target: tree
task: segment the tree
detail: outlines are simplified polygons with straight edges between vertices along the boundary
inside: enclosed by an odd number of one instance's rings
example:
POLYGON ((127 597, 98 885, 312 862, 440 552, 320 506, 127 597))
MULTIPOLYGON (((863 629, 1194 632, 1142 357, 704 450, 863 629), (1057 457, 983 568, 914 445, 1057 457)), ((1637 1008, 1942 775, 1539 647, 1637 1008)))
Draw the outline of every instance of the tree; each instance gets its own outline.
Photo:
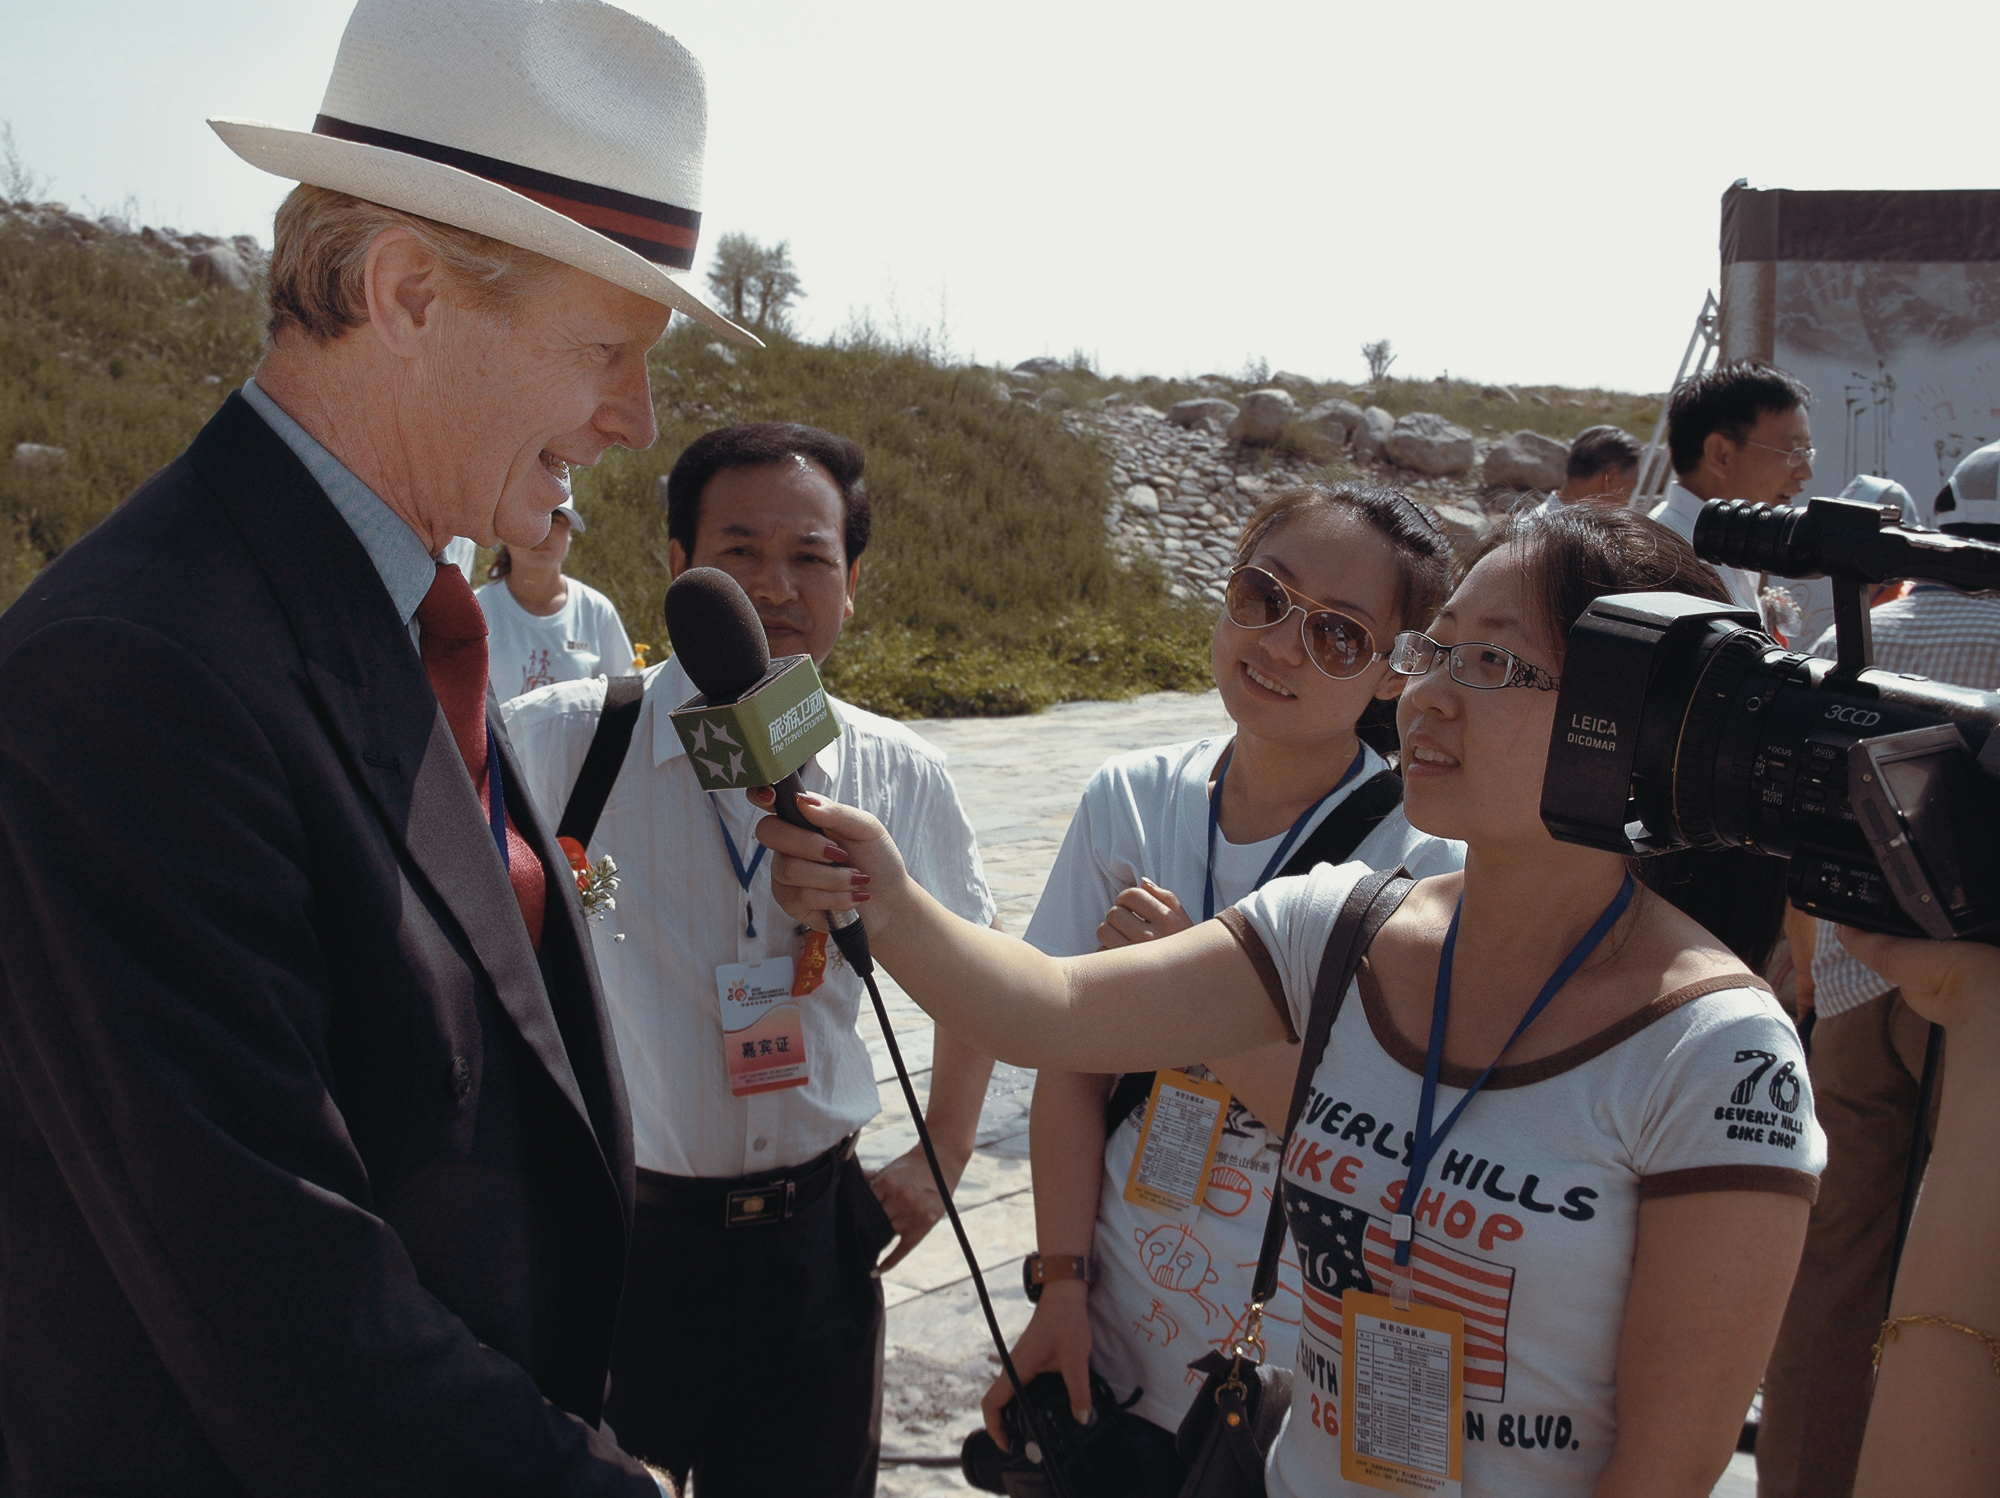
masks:
POLYGON ((1362 352, 1369 368, 1371 382, 1379 381, 1385 377, 1395 358, 1390 340, 1386 339, 1363 345, 1362 352))
POLYGON ((709 288, 734 320, 783 331, 788 329, 791 304, 804 295, 802 284, 790 260, 788 240, 766 247, 739 231, 723 235, 717 243, 708 276, 709 288))

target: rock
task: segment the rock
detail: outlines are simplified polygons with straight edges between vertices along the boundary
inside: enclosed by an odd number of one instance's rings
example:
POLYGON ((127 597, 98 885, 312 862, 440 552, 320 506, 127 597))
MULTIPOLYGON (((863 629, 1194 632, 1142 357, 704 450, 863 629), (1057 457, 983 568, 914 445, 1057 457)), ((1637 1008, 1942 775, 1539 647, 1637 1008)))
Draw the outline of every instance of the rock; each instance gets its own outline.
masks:
POLYGON ((1553 403, 1547 396, 1536 392, 1531 392, 1528 398, 1530 402, 1543 407, 1551 407, 1553 403))
POLYGON ((1569 445, 1530 430, 1521 430, 1491 448, 1486 454, 1482 468, 1483 483, 1490 487, 1529 489, 1543 492, 1559 488, 1565 480, 1569 445))
POLYGON ((1168 411, 1166 418, 1176 426, 1190 428, 1206 421, 1229 423, 1237 416, 1239 408, 1231 402, 1215 397, 1199 397, 1175 403, 1168 411))
POLYGON ((1301 419, 1307 424, 1318 428, 1327 436, 1343 443, 1348 441, 1353 431, 1364 424, 1364 413, 1360 407, 1347 400, 1335 398, 1318 403, 1306 411, 1301 419))
POLYGON ((1270 386, 1284 388, 1288 390, 1309 392, 1316 388, 1317 382, 1308 377, 1298 373, 1289 371, 1278 371, 1269 377, 1268 382, 1270 386))
POLYGON ((1006 377, 1016 387, 1022 389, 1033 389, 1039 384, 1036 376, 1018 369, 1007 371, 1006 377))
POLYGON ((1048 356, 1039 356, 1021 362, 1014 366, 1014 372, 1035 377, 1046 377, 1063 372, 1068 366, 1061 360, 1048 356))
POLYGON ((1455 548, 1461 548, 1476 540, 1483 527, 1484 521, 1480 512, 1468 506, 1453 504, 1438 504, 1431 506, 1432 512, 1441 523, 1455 548))
POLYGON ((1226 436, 1249 446, 1269 446, 1276 442, 1290 423, 1297 417, 1298 407, 1289 392, 1274 387, 1252 391, 1245 395, 1238 413, 1228 424, 1226 436))
POLYGON ((1052 386, 1042 393, 1035 401, 1037 408, 1047 410, 1065 410, 1073 407, 1077 404, 1071 395, 1060 387, 1052 386))
POLYGON ((17 472, 47 471, 61 466, 68 457, 67 449, 59 446, 20 442, 14 446, 11 461, 11 468, 17 472))
POLYGON ((704 346, 704 351, 724 364, 733 367, 738 365, 739 361, 736 350, 718 342, 710 342, 704 346))
POLYGON ((1115 391, 1092 400, 1090 404, 1094 409, 1108 410, 1130 404, 1133 398, 1128 392, 1115 391))
POLYGON ((1520 399, 1518 395, 1509 387, 1488 385, 1482 388, 1480 394, 1481 400, 1492 401, 1502 401, 1518 404, 1520 399))
POLYGON ((1127 508, 1140 513, 1156 515, 1160 512, 1159 498, 1152 487, 1142 484, 1134 484, 1124 491, 1123 502, 1127 508))
POLYGON ((249 291, 254 284, 254 277, 250 269, 232 248, 218 244, 202 249, 190 258, 188 266, 195 279, 208 286, 226 286, 239 291, 249 291))
POLYGON ((1433 412, 1414 412, 1400 419, 1383 442, 1389 460, 1399 466, 1432 476, 1455 476, 1472 468, 1476 451, 1472 434, 1433 412))
POLYGON ((1379 406, 1370 406, 1364 410, 1362 423, 1351 430, 1350 441, 1356 455, 1379 462, 1386 459, 1385 440, 1395 426, 1395 418, 1379 406))

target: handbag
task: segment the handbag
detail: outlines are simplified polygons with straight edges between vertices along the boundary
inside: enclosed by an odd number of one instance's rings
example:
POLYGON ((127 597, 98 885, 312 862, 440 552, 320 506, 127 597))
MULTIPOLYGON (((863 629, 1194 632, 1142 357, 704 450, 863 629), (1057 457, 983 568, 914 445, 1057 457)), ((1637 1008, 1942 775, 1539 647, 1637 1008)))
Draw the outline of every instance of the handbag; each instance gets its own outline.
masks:
MULTIPOLYGON (((1263 1312, 1277 1285, 1278 1264, 1287 1234, 1281 1168, 1274 1188, 1243 1330, 1228 1352, 1213 1351, 1188 1366, 1204 1375, 1204 1383, 1177 1430, 1176 1451, 1189 1467, 1179 1498, 1265 1498, 1265 1459, 1291 1402, 1291 1372, 1264 1366, 1263 1312)), ((1318 972, 1280 1154, 1281 1163, 1309 1096, 1310 1086, 1361 958, 1416 882, 1399 869, 1368 874, 1356 884, 1333 927, 1318 972)))

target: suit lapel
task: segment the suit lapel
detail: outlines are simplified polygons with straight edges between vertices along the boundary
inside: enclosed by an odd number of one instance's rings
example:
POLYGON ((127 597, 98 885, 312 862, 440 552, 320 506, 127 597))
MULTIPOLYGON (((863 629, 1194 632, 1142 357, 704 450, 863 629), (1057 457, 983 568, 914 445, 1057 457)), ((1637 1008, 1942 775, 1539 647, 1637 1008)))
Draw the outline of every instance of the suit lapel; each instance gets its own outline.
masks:
POLYGON ((326 730, 379 808, 386 825, 456 920, 515 1027, 585 1123, 599 1132, 578 1083, 503 865, 452 736, 405 628, 365 548, 289 448, 239 395, 232 395, 187 453, 263 568, 294 632, 326 730))

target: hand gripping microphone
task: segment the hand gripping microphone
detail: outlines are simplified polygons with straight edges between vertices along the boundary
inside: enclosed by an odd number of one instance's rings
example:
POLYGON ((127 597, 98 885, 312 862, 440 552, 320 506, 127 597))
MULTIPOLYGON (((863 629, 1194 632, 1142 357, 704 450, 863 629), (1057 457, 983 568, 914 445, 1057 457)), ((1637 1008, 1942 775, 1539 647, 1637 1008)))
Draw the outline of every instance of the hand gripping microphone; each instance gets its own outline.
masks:
MULTIPOLYGON (((666 590, 665 618, 672 649, 699 694, 670 715, 705 791, 774 786, 777 816, 802 829, 819 831, 798 809, 799 767, 821 748, 835 741, 840 731, 810 656, 771 659, 763 626, 741 585, 721 569, 698 567, 683 572, 666 590)), ((976 1291, 991 1337, 1033 1437, 1024 1446, 1033 1461, 1053 1450, 1033 1404, 1026 1397, 939 1160, 877 984, 866 931, 856 910, 828 914, 831 938, 867 988, 912 1119, 976 1291)), ((1054 1498, 1069 1498, 1067 1485, 1054 1463, 1045 1464, 1054 1498)))
MULTIPOLYGON (((796 655, 772 661, 764 629, 749 598, 733 577, 718 568, 696 567, 683 572, 666 591, 665 618, 672 649, 698 693, 670 716, 704 790, 746 789, 771 784, 776 794, 776 815, 797 827, 818 831, 798 808, 799 766, 838 737, 840 729, 810 656, 796 655)), ((828 913, 831 937, 859 975, 873 970, 866 934, 855 910, 828 913)))

